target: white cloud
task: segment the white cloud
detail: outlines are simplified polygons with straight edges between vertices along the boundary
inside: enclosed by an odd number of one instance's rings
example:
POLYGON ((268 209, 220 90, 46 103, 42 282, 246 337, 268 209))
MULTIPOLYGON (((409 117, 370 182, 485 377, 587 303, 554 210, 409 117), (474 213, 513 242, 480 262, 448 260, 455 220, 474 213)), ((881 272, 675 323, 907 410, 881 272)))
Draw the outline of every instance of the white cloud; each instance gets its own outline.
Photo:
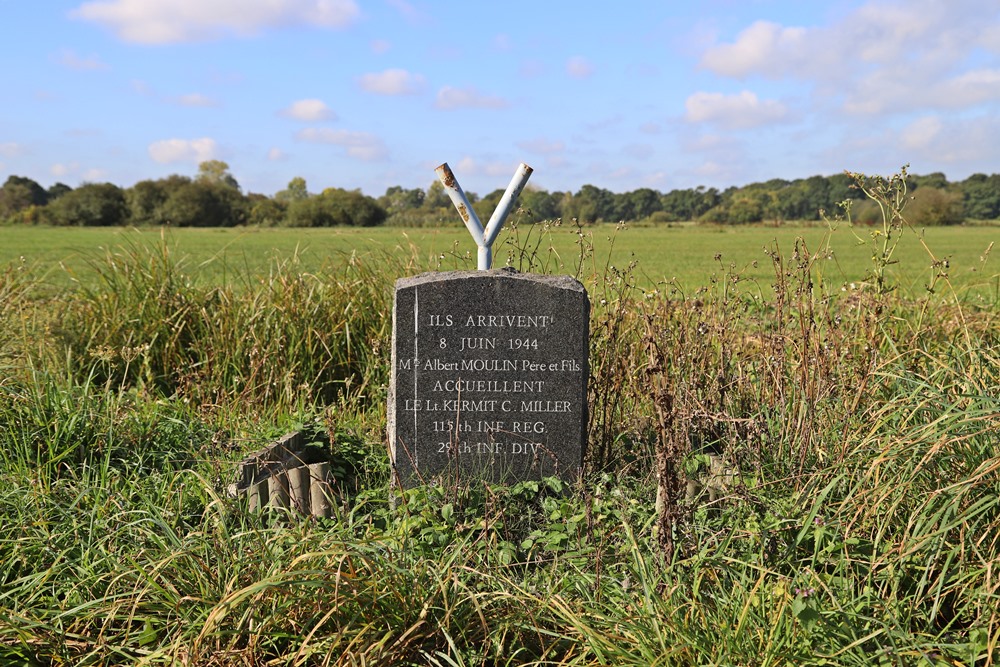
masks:
POLYGON ((16 157, 22 154, 23 150, 22 146, 13 142, 7 142, 3 143, 0 143, 0 156, 7 158, 11 158, 16 157))
POLYGON ((542 138, 520 141, 516 145, 524 151, 537 154, 548 155, 558 154, 565 151, 565 144, 561 141, 552 141, 542 138))
POLYGON ((942 123, 939 117, 931 116, 927 116, 916 120, 903 129, 900 133, 900 139, 903 147, 912 150, 926 149, 935 139, 939 135, 942 128, 942 123))
MULTIPOLYGON (((871 115, 881 114, 893 107, 907 106, 901 101, 913 95, 912 83, 905 78, 902 68, 895 66, 880 69, 859 77, 846 88, 842 107, 844 111, 852 114, 871 115)), ((917 93, 922 97, 925 90, 917 93)))
POLYGON ((51 166, 49 171, 52 176, 59 178, 61 178, 79 170, 79 164, 77 163, 66 164, 60 163, 56 163, 51 166))
MULTIPOLYGON (((625 181, 631 183, 633 183, 635 179, 635 171, 630 167, 622 166, 606 174, 609 179, 617 181, 625 181)), ((600 171, 596 173, 601 173, 600 171)))
POLYGON ((961 74, 947 82, 948 94, 953 100, 957 98, 962 104, 971 104, 1000 97, 1000 69, 976 69, 961 74))
POLYGON ((755 73, 775 77, 784 75, 794 66, 802 52, 808 50, 808 32, 802 28, 785 28, 775 23, 766 21, 757 21, 741 32, 734 43, 713 46, 703 56, 701 64, 719 75, 741 78, 755 73))
POLYGON ((437 95, 435 106, 440 109, 449 110, 464 108, 472 108, 495 109, 505 108, 509 105, 507 101, 500 97, 483 94, 473 87, 457 88, 446 86, 440 89, 437 95))
POLYGON ((421 92, 425 87, 426 82, 423 76, 411 73, 403 69, 394 68, 377 73, 370 73, 362 75, 359 79, 359 83, 362 89, 371 93, 389 96, 411 95, 421 92))
POLYGON ((372 41, 370 45, 371 51, 375 54, 379 55, 383 54, 387 52, 391 49, 392 45, 388 40, 381 39, 377 39, 372 41))
POLYGON ((70 13, 72 17, 101 24, 115 31, 120 38, 126 41, 145 44, 161 44, 197 41, 219 38, 228 34, 253 35, 266 28, 300 25, 309 25, 331 28, 342 28, 354 22, 361 15, 355 0, 270 0, 266 2, 249 2, 245 0, 96 0, 84 3, 70 13))
POLYGON ((219 101, 199 93, 193 93, 191 94, 182 95, 174 99, 179 105, 190 107, 215 107, 220 106, 219 101))
POLYGON ((697 92, 688 97, 685 103, 686 112, 685 119, 695 123, 712 123, 728 129, 746 129, 780 121, 787 117, 788 111, 784 105, 774 100, 760 100, 754 92, 744 90, 738 94, 728 95, 719 93, 697 92))
POLYGON ((387 0, 387 4, 393 7, 399 14, 399 15, 412 24, 424 23, 427 19, 426 15, 419 10, 411 3, 406 0, 387 0))
POLYGON ((147 82, 138 79, 134 79, 129 82, 130 87, 134 93, 143 97, 150 97, 166 103, 187 107, 196 107, 205 108, 218 107, 222 106, 221 102, 217 99, 201 93, 190 93, 173 96, 162 95, 152 88, 147 82))
POLYGON ((585 127, 589 133, 598 134, 613 130, 615 128, 621 126, 625 117, 620 113, 616 113, 587 123, 586 122, 585 127))
POLYGON ((964 172, 982 171, 987 172, 995 171, 995 157, 1000 150, 1000 119, 990 113, 970 118, 945 118, 930 116, 918 118, 900 131, 898 139, 889 141, 906 149, 906 159, 914 164, 929 163, 953 165, 964 172))
POLYGON ((642 180, 643 186, 664 191, 669 190, 670 179, 669 175, 663 171, 658 171, 646 174, 642 180))
POLYGON ((925 109, 963 109, 1000 100, 1000 69, 976 69, 952 76, 929 77, 915 86, 914 75, 908 74, 909 67, 902 64, 897 66, 882 68, 860 79, 844 101, 844 110, 852 113, 863 114, 876 114, 896 112, 908 112, 925 109))
POLYGON ((269 161, 283 161, 287 159, 287 154, 278 147, 271 147, 268 151, 265 158, 269 161))
POLYGON ((148 152, 151 158, 158 163, 191 162, 197 164, 207 160, 216 159, 218 152, 218 147, 216 141, 210 138, 202 138, 190 140, 177 138, 158 141, 151 144, 148 148, 148 152))
POLYGON ((729 151, 739 146, 739 141, 728 135, 712 134, 702 134, 693 136, 685 135, 682 139, 681 144, 683 149, 688 152, 704 152, 729 151))
POLYGON ((943 82, 941 93, 941 101, 948 105, 958 107, 972 106, 982 102, 1000 99, 1000 69, 979 69, 969 71, 943 82))
POLYGON ((49 171, 52 176, 58 179, 67 179, 71 176, 79 174, 78 180, 83 183, 89 183, 102 182, 107 179, 107 171, 103 169, 97 168, 82 169, 81 165, 77 162, 71 162, 67 164, 63 163, 56 163, 50 166, 49 171))
POLYGON ((581 56, 576 56, 569 59, 566 64, 566 71, 571 77, 581 79, 590 77, 595 72, 594 67, 590 61, 581 56))
POLYGON ((800 80, 813 85, 814 101, 820 110, 868 115, 948 108, 968 108, 1000 99, 1000 71, 983 65, 983 54, 999 54, 1000 5, 974 0, 911 0, 906 3, 871 0, 842 15, 836 22, 821 26, 784 26, 774 22, 756 21, 741 32, 730 42, 710 44, 702 53, 700 66, 720 76, 739 79, 759 77, 775 80, 800 80))
POLYGON ((280 112, 283 116, 301 121, 310 122, 336 120, 336 114, 322 101, 318 99, 302 99, 294 102, 288 107, 280 112))
POLYGON ((82 175, 82 181, 91 183, 100 182, 104 182, 107 178, 107 171, 99 168, 91 168, 84 171, 82 175))
POLYGON ((628 156, 636 159, 645 160, 653 156, 655 152, 654 148, 648 144, 637 144, 628 144, 622 148, 623 153, 628 156))
MULTIPOLYGON (((748 158, 745 142, 735 134, 714 134, 686 133, 680 137, 680 146, 685 158, 685 162, 694 166, 690 171, 700 178, 706 181, 705 185, 729 185, 740 182, 740 177, 745 175, 744 170, 748 158)), ((685 172, 684 178, 689 178, 690 174, 685 172)))
POLYGON ((75 138, 81 138, 100 137, 104 136, 103 130, 96 128, 77 127, 75 128, 68 128, 62 132, 65 136, 75 138))
POLYGON ((992 22, 992 23, 982 26, 982 30, 977 37, 977 46, 987 51, 995 54, 1000 53, 1000 23, 992 22))
MULTIPOLYGON (((914 51, 914 44, 929 37, 930 41, 924 43, 917 52, 936 49, 942 42, 935 43, 941 38, 948 40, 949 25, 951 19, 937 10, 927 2, 915 2, 913 6, 872 2, 859 8, 854 19, 856 23, 848 36, 854 43, 857 54, 862 61, 879 64, 887 64, 905 53, 914 51)), ((961 13, 961 8, 955 3, 954 9, 961 13)))
POLYGON ((56 62, 63 66, 76 71, 91 71, 108 69, 108 65, 99 59, 96 55, 92 55, 85 57, 81 57, 73 51, 68 49, 64 49, 55 56, 56 62))
POLYGON ((464 156, 457 164, 454 170, 457 178, 461 178, 463 174, 470 177, 480 176, 501 177, 505 177, 509 179, 515 174, 518 164, 501 161, 480 161, 475 159, 470 156, 464 156))
POLYGON ((723 181, 732 180, 734 175, 738 173, 738 169, 736 169, 729 163, 723 164, 719 162, 711 160, 707 160, 700 165, 694 168, 694 172, 700 176, 718 181, 723 181))
POLYGON ((541 76, 545 71, 545 66, 541 60, 528 60, 522 61, 518 68, 518 73, 520 77, 529 79, 541 76))
POLYGON ((388 150, 383 141, 376 136, 369 133, 327 128, 306 128, 296 134, 296 139, 310 143, 318 143, 336 145, 345 148, 349 156, 365 161, 375 161, 385 159, 388 155, 388 150))

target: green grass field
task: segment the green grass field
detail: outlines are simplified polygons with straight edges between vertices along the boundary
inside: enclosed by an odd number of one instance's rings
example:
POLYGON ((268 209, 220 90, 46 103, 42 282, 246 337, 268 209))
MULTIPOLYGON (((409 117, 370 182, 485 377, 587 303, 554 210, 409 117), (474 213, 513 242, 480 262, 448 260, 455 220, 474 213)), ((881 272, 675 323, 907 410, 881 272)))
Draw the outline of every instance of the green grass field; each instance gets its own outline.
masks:
MULTIPOLYGON (((46 271, 49 282, 64 286, 83 275, 88 262, 133 244, 158 244, 163 236, 188 275, 206 283, 219 283, 235 271, 266 274, 274 263, 296 256, 302 271, 317 272, 354 252, 385 252, 398 257, 415 259, 416 266, 426 270, 475 268, 475 246, 466 229, 343 228, 312 230, 278 229, 155 229, 8 227, 0 229, 0 265, 22 260, 46 271)), ((587 254, 585 274, 607 263, 622 268, 635 261, 637 280, 646 285, 675 280, 689 291, 707 285, 713 277, 732 270, 760 284, 762 292, 769 293, 775 275, 765 249, 775 248, 790 257, 799 238, 813 254, 828 244, 833 251, 829 260, 819 263, 817 271, 832 288, 863 280, 871 264, 871 247, 859 245, 854 233, 868 239, 871 228, 840 226, 835 232, 822 225, 794 225, 778 227, 715 227, 679 225, 619 229, 613 226, 595 226, 582 229, 594 251, 587 254)), ((922 232, 925 243, 938 260, 948 259, 950 278, 964 295, 969 288, 977 297, 996 300, 1000 259, 988 257, 991 245, 1000 240, 1000 226, 930 228, 922 232)), ((570 227, 521 226, 504 230, 494 246, 495 266, 506 264, 514 243, 536 250, 548 271, 574 274, 580 262, 581 248, 579 232, 570 227)), ((906 232, 893 257, 899 263, 888 268, 905 292, 919 296, 932 274, 932 262, 916 233, 906 232)))
POLYGON ((498 243, 495 262, 552 273, 578 272, 591 298, 587 449, 583 483, 568 489, 551 478, 505 486, 446 480, 400 493, 392 489, 386 423, 393 282, 420 270, 471 267, 472 244, 465 230, 170 230, 0 228, 0 665, 217 667, 330 665, 497 666, 936 665, 979 667, 1000 664, 1000 305, 996 259, 985 256, 1000 228, 929 229, 922 240, 906 230, 890 258, 872 229, 837 229, 825 249, 824 227, 676 228, 582 229, 510 228, 498 243), (337 490, 334 517, 315 521, 281 510, 259 514, 227 493, 240 459, 293 428, 327 440, 337 490))

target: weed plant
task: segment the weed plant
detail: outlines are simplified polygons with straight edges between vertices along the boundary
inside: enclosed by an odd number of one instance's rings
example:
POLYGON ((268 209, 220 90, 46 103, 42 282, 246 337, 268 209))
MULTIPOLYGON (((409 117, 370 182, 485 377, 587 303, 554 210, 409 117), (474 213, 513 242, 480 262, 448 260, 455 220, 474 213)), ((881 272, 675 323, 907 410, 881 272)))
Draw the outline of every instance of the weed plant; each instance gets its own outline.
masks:
MULTIPOLYGON (((422 262, 373 252, 340 257, 321 271, 303 271, 294 255, 261 272, 231 266, 224 284, 200 285, 169 246, 124 246, 93 260, 78 288, 56 293, 19 262, 0 272, 0 661, 21 665, 821 665, 991 665, 1000 659, 1000 346, 997 302, 969 305, 929 247, 921 293, 899 285, 891 243, 909 229, 898 177, 876 180, 858 174, 855 179, 885 215, 882 230, 853 228, 848 210, 822 241, 761 249, 773 281, 758 283, 759 267, 739 265, 720 253, 704 284, 652 283, 633 262, 620 267, 596 255, 587 231, 561 221, 515 225, 504 261, 522 270, 576 274, 592 301, 589 447, 584 482, 572 489, 551 478, 508 486, 462 483, 408 489, 391 507, 384 428, 393 279, 423 270, 422 262), (239 457, 292 426, 326 432, 337 456, 338 505, 332 519, 306 519, 277 511, 253 514, 226 493, 239 457), (833 270, 842 244, 869 243, 873 259, 869 279, 852 284, 833 270), (575 233, 576 253, 557 253, 546 235, 575 233)), ((471 259, 456 252, 438 258, 434 268, 464 268, 471 259)))

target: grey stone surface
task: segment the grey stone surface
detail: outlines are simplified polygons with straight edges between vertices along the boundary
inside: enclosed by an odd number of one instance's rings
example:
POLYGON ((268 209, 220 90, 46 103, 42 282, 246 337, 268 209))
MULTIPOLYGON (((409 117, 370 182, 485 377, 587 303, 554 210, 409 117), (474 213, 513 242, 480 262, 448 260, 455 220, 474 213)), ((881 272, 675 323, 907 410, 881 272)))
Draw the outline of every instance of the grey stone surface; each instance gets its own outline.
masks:
POLYGON ((572 277, 520 274, 510 269, 428 273, 396 281, 393 321, 392 367, 388 412, 389 439, 397 481, 405 487, 440 479, 486 479, 496 482, 513 482, 553 475, 572 481, 579 476, 586 444, 589 314, 589 302, 584 287, 572 277))

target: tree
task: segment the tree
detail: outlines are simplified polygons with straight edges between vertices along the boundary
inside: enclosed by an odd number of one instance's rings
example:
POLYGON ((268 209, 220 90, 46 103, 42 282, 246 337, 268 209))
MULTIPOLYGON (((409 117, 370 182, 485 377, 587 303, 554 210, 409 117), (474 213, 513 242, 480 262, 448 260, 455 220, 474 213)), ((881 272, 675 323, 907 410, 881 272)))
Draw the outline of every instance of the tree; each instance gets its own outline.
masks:
POLYGON ((208 160, 200 163, 198 169, 198 173, 196 180, 229 187, 239 192, 240 187, 237 181, 229 172, 229 166, 226 162, 219 160, 208 160))
POLYGON ((11 175, 6 180, 0 191, 0 219, 10 219, 18 213, 34 206, 38 207, 43 206, 49 201, 48 193, 36 182, 29 178, 11 175))
POLYGON ((419 188, 409 189, 405 189, 400 186, 392 186, 388 188, 383 196, 379 198, 378 203, 391 215, 418 209, 422 206, 426 196, 424 190, 419 188))
POLYGON ((828 177, 829 187, 827 196, 832 208, 847 200, 867 201, 867 197, 861 190, 855 187, 853 179, 845 173, 840 173, 828 177))
POLYGON ((649 188, 642 188, 615 196, 615 207, 614 218, 621 220, 639 220, 648 218, 661 209, 660 194, 649 188))
POLYGON ((30 200, 29 205, 43 206, 48 203, 48 194, 42 186, 30 178, 12 175, 6 179, 3 189, 5 189, 9 186, 19 185, 27 188, 30 196, 30 200))
POLYGON ((323 227, 347 225, 354 226, 372 226, 382 224, 387 216, 387 212, 373 199, 356 190, 350 191, 338 188, 328 188, 320 194, 304 199, 291 202, 288 207, 286 219, 288 225, 296 227, 323 227))
POLYGON ((161 222, 162 207, 169 197, 171 191, 162 180, 144 180, 136 183, 125 191, 125 196, 129 211, 131 225, 144 225, 157 224, 161 222))
POLYGON ((982 220, 993 220, 1000 217, 1000 175, 995 174, 988 176, 980 172, 969 176, 966 180, 959 184, 963 197, 965 212, 970 218, 982 220))
POLYGON ((560 217, 559 202, 557 197, 542 189, 536 189, 529 186, 522 191, 518 201, 518 206, 528 214, 528 219, 533 221, 552 220, 560 217))
POLYGON ((660 209, 668 220, 680 221, 687 220, 698 220, 707 212, 716 207, 722 202, 722 198, 717 189, 698 185, 695 189, 673 190, 660 197, 660 209))
POLYGON ((251 194, 247 196, 249 208, 247 223, 251 225, 266 227, 278 226, 285 223, 287 205, 279 200, 256 194, 251 194))
POLYGON ((440 181, 434 181, 428 188, 422 204, 423 208, 431 210, 445 208, 450 208, 452 205, 449 197, 440 181))
POLYGON ((783 217, 787 219, 800 220, 814 220, 819 219, 819 212, 823 210, 836 215, 838 202, 830 200, 830 183, 825 177, 817 175, 796 181, 778 193, 780 210, 783 217))
POLYGON ((387 217, 387 212, 380 206, 374 198, 366 196, 358 189, 348 191, 340 188, 327 188, 321 195, 341 211, 342 224, 357 226, 374 226, 382 224, 387 217))
POLYGON ((246 222, 245 201, 242 195, 230 186, 199 179, 181 184, 173 190, 159 209, 157 216, 162 224, 170 224, 178 226, 212 226, 227 227, 242 224, 246 222))
POLYGON ((570 200, 563 205, 563 212, 565 217, 577 219, 580 223, 594 222, 613 219, 615 215, 614 206, 614 194, 607 190, 588 184, 583 186, 570 200))
POLYGON ((927 225, 953 225, 963 223, 965 216, 965 211, 961 193, 925 185, 914 191, 911 201, 904 211, 904 215, 911 224, 920 226, 927 225))
POLYGON ((309 197, 306 181, 304 178, 297 176, 291 179, 285 189, 280 191, 275 194, 274 199, 279 202, 287 204, 291 202, 305 199, 309 197))
POLYGON ((8 183, 2 188, 0 188, 0 219, 10 220, 20 212, 25 210, 32 206, 32 193, 28 187, 19 183, 8 183))
POLYGON ((944 190, 948 188, 949 184, 944 173, 940 172, 935 172, 925 175, 910 175, 908 179, 908 190, 913 191, 925 187, 936 188, 940 190, 944 190))
POLYGON ((476 203, 474 207, 477 215, 484 226, 486 225, 496 209, 505 192, 503 189, 495 189, 476 203))
POLYGON ((727 221, 731 223, 742 224, 759 222, 763 220, 765 213, 765 206, 764 197, 758 192, 741 193, 737 195, 730 201, 727 212, 727 221))
POLYGON ((51 202, 72 190, 70 186, 60 182, 59 181, 48 188, 47 193, 47 202, 51 202))
POLYGON ((698 223, 720 224, 728 223, 728 205, 721 202, 704 212, 697 218, 698 223))
POLYGON ((111 226, 122 225, 127 221, 129 212, 124 193, 119 187, 110 183, 89 183, 67 193, 52 202, 47 208, 48 214, 54 224, 68 226, 111 226))

